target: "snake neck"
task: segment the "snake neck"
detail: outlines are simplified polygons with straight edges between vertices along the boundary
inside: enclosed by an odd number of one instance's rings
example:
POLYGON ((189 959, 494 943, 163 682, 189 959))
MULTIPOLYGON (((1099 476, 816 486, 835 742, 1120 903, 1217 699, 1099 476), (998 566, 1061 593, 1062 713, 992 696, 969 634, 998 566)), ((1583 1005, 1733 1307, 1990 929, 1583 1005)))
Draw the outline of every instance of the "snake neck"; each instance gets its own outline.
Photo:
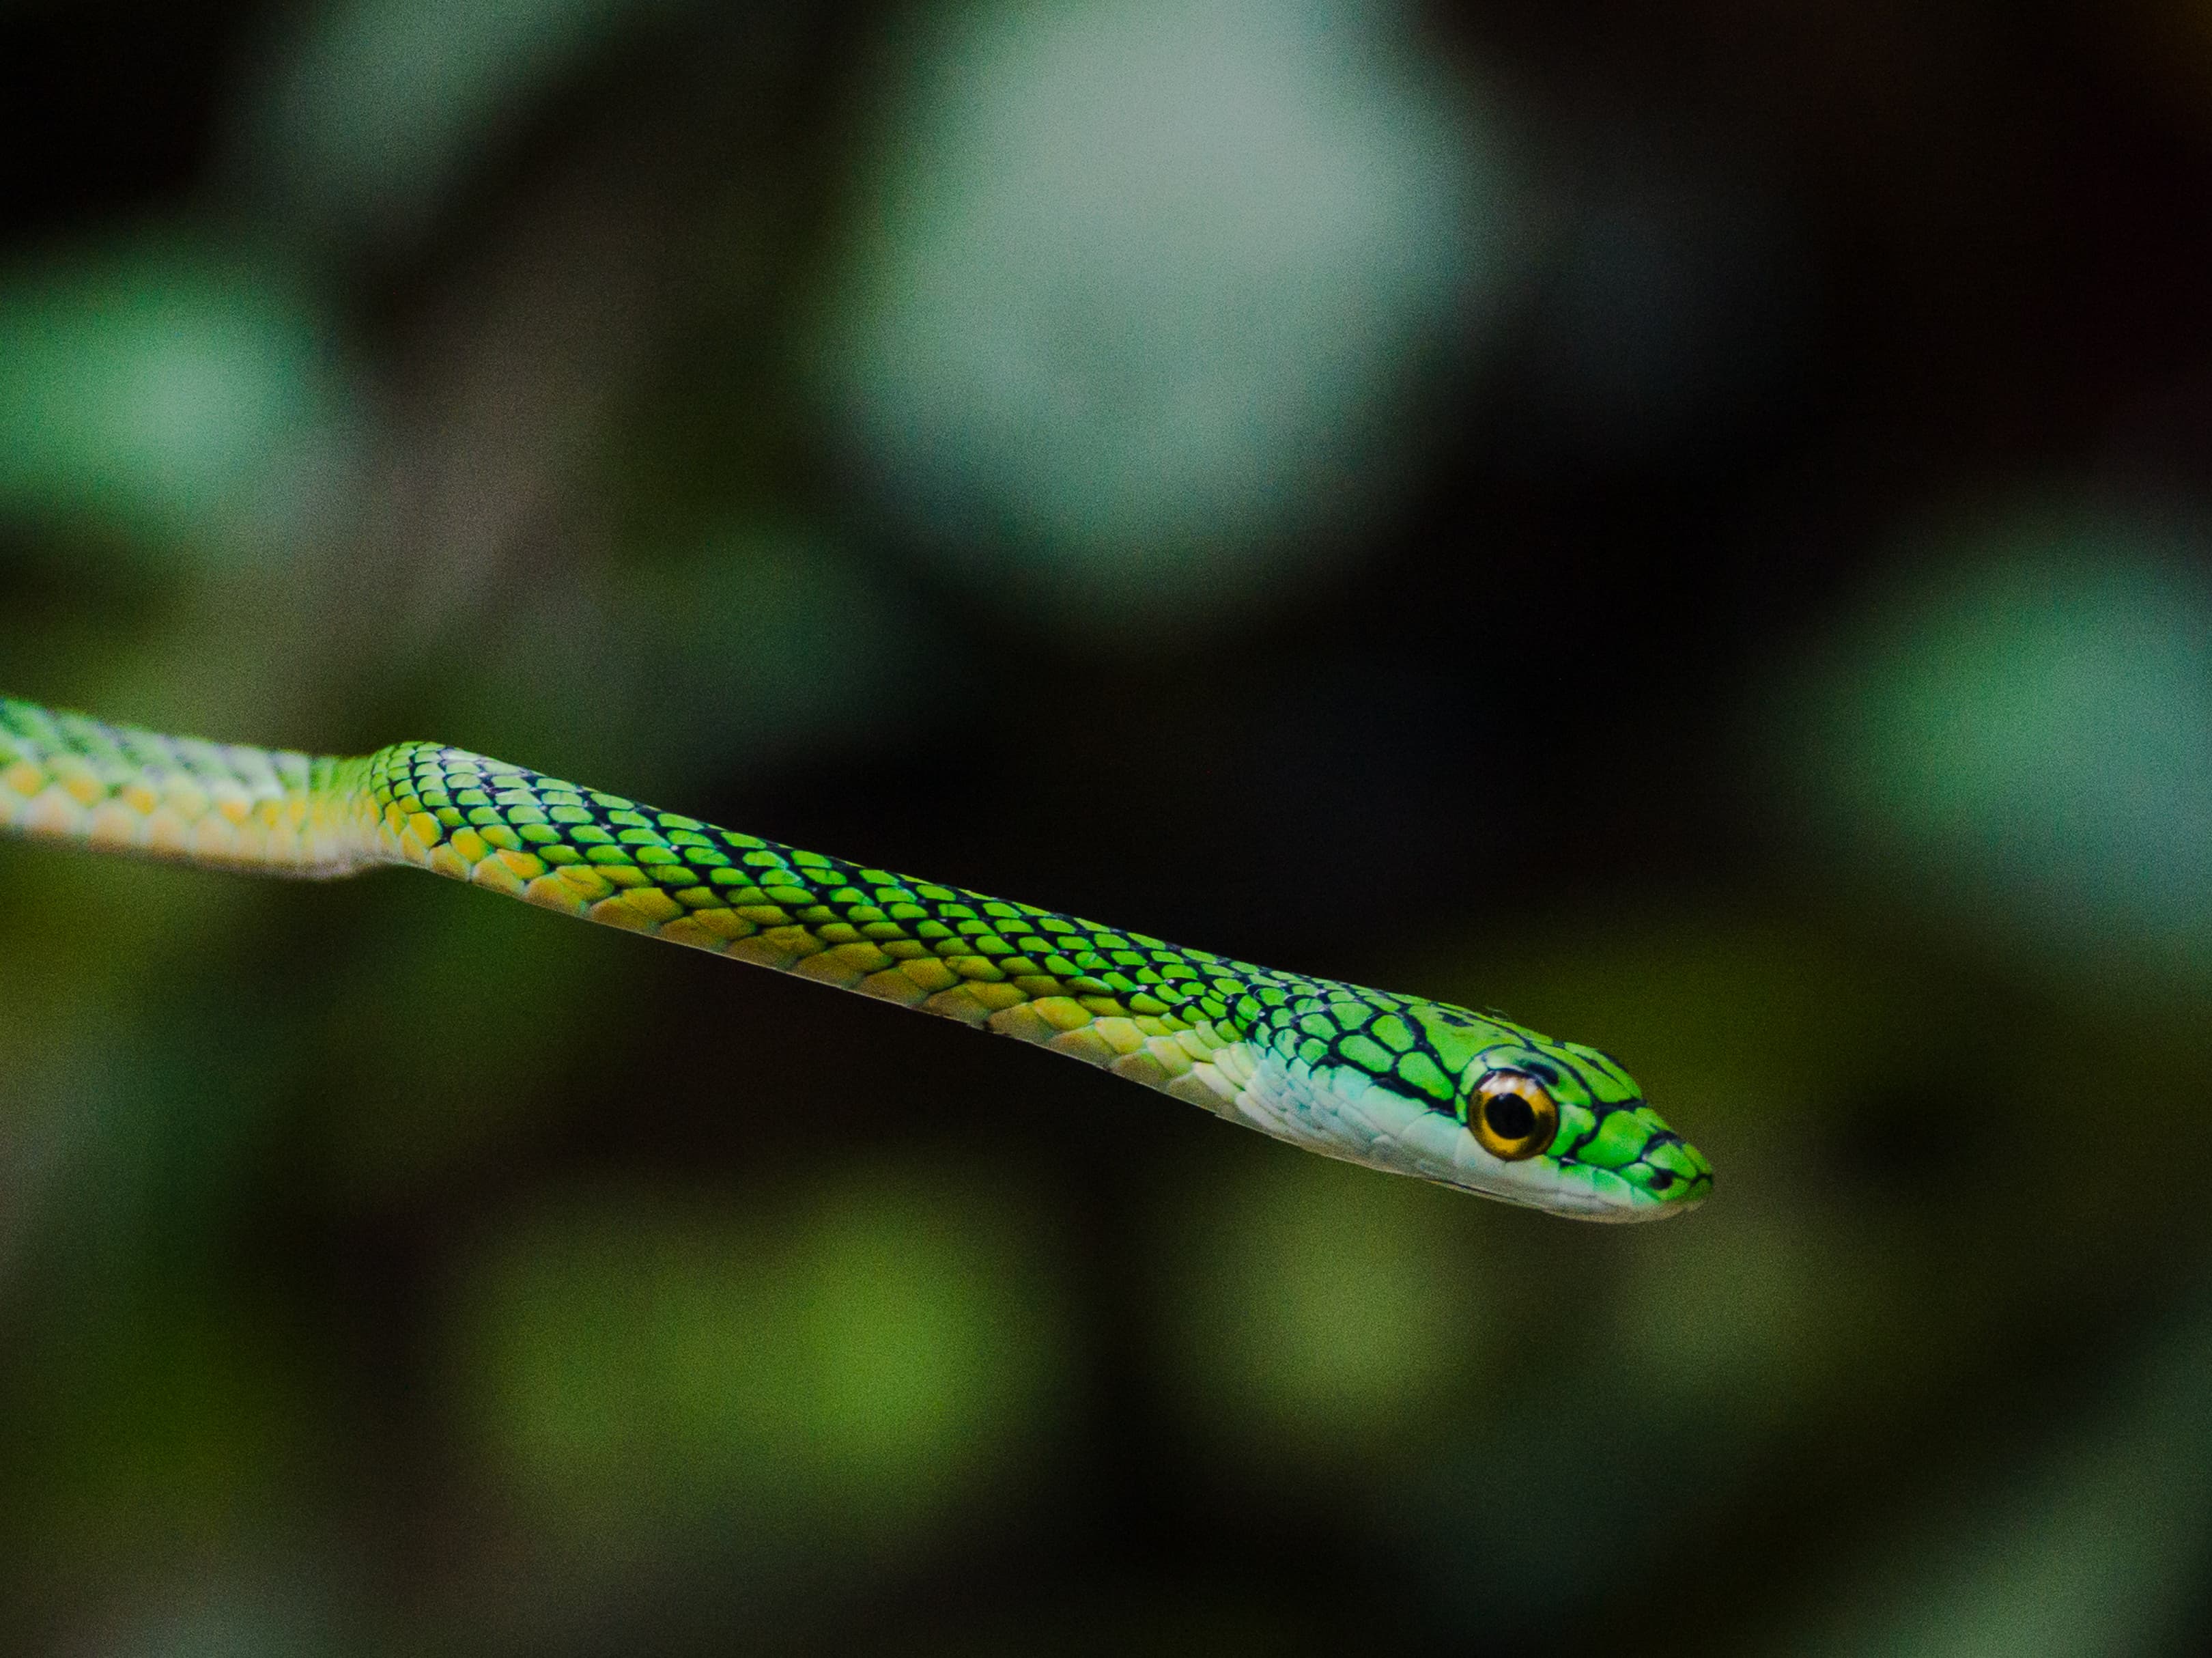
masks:
POLYGON ((1217 1111, 1227 1111, 1243 1082, 1236 1048, 1324 985, 1043 908, 926 881, 725 828, 448 747, 415 742, 386 748, 337 777, 365 795, 379 854, 562 912, 808 978, 1048 1047, 1217 1111))

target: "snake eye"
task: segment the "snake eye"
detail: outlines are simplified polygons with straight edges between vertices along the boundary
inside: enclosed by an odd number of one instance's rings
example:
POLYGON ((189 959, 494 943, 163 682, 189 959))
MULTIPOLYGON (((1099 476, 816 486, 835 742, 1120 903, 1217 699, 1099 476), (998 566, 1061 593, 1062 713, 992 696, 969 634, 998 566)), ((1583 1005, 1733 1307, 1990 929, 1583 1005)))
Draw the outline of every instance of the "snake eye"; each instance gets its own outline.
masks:
POLYGON ((1524 1161, 1541 1154, 1551 1145, 1559 1127, 1559 1109, 1553 1097, 1535 1079, 1520 1071, 1498 1070, 1482 1078, 1470 1103, 1469 1127, 1485 1149, 1504 1161, 1524 1161))

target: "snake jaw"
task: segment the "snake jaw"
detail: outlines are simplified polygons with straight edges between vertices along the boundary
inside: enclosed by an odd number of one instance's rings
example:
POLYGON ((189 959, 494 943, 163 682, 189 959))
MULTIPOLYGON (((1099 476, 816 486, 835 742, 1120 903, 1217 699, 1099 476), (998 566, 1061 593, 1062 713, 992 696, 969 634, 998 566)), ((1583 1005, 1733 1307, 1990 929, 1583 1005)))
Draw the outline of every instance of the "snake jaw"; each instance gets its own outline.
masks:
POLYGON ((1610 1058, 1577 1045, 1559 1043, 1495 1016, 1407 999, 1402 1014, 1428 1064, 1400 1062, 1387 1074, 1342 1058, 1346 1044, 1317 1063, 1275 1043, 1238 1044, 1236 1093, 1223 1113, 1320 1155, 1427 1179, 1500 1201, 1576 1218, 1616 1223, 1657 1219, 1689 1211, 1711 1191, 1711 1167, 1644 1101, 1639 1086, 1610 1058), (1510 1158, 1492 1154, 1469 1125, 1486 1082, 1504 1076, 1536 1084, 1557 1114, 1557 1128, 1541 1147, 1510 1158))
MULTIPOLYGON (((1352 1067, 1310 1068, 1264 1057, 1252 1067, 1231 1106, 1237 1120, 1310 1151, 1383 1171, 1407 1174, 1506 1203, 1576 1218, 1615 1223, 1638 1222, 1686 1212, 1710 1190, 1711 1173, 1703 1159, 1662 1125, 1653 1132, 1663 1149, 1679 1147, 1701 1172, 1695 1179, 1672 1173, 1656 1192, 1635 1164, 1610 1168, 1570 1156, 1541 1155, 1511 1162, 1492 1156, 1456 1117, 1352 1067)), ((1641 1106, 1636 1109, 1655 1125, 1657 1118, 1641 1106)))

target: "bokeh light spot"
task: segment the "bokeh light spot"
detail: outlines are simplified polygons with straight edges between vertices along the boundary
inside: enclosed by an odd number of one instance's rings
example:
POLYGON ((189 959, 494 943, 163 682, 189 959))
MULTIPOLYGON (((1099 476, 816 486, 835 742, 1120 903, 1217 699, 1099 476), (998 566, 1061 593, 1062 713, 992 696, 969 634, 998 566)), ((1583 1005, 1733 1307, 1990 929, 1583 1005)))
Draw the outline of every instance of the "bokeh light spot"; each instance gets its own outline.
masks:
POLYGON ((831 332, 830 385, 845 426, 895 510, 951 558, 1085 612, 1088 624, 1188 622, 1244 596, 1293 539, 1340 522, 1372 496, 1399 442, 1408 371, 1485 311, 1513 260, 1508 181, 1492 117, 1415 58, 1387 9, 1322 3, 1267 8, 1221 0, 1106 0, 982 9, 934 30, 915 52, 831 332), (1111 586, 1114 610, 1101 618, 1092 603, 1111 586))
POLYGON ((1918 544, 1919 556, 1839 638, 1781 729, 1782 754, 1823 832, 2013 932, 2052 948, 2045 959, 2085 966, 2124 954, 2212 969, 2212 582, 2201 571, 2205 546, 2195 531, 2147 515, 2083 509, 2022 510, 1918 544))
POLYGON ((833 1196, 732 1214, 728 1204, 685 1205, 663 1194, 606 1194, 544 1208, 495 1239, 461 1298, 456 1326, 465 1395, 495 1459, 537 1522, 556 1541, 610 1528, 651 1533, 720 1515, 762 1540, 893 1544, 940 1517, 949 1502, 1007 1480, 1049 1417, 1066 1359, 1054 1289, 1030 1234, 996 1195, 970 1185, 860 1171, 833 1196))
POLYGON ((254 544, 252 527, 281 525, 325 460, 345 403, 329 332, 304 296, 283 275, 210 247, 154 241, 131 248, 81 251, 0 276, 0 506, 44 519, 88 522, 162 546, 188 546, 208 558, 235 558, 254 544))
POLYGON ((1474 1272, 1453 1272, 1447 1265, 1466 1248, 1456 1223, 1480 1222, 1449 1195, 1403 1182, 1361 1179, 1362 1171, 1306 1157, 1273 1157, 1184 1194, 1161 1235, 1173 1251, 1164 1271, 1164 1356, 1173 1371, 1170 1395, 1187 1405, 1226 1446, 1268 1466, 1335 1466, 1424 1434, 1422 1406, 1433 1405, 1486 1356, 1487 1321, 1474 1272))

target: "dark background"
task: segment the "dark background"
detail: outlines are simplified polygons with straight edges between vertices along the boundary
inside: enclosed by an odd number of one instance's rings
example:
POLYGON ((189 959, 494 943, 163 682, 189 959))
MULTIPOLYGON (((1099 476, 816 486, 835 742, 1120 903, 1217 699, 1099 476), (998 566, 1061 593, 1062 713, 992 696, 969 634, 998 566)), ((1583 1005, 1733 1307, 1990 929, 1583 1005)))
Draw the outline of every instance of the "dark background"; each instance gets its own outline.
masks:
POLYGON ((1035 1051, 405 876, 300 887, 0 847, 0 1643, 78 1654, 1339 1652, 2094 1655, 2201 1650, 2212 1621, 2212 12, 2179 2, 1431 5, 1101 0, 936 9, 714 7, 676 0, 399 0, 185 7, 0 4, 0 686, 165 729, 343 753, 432 736, 750 830, 1265 961, 1488 1006, 1619 1053, 1719 1171, 1703 1211, 1648 1230, 1587 1228, 1309 1157, 1035 1051))

